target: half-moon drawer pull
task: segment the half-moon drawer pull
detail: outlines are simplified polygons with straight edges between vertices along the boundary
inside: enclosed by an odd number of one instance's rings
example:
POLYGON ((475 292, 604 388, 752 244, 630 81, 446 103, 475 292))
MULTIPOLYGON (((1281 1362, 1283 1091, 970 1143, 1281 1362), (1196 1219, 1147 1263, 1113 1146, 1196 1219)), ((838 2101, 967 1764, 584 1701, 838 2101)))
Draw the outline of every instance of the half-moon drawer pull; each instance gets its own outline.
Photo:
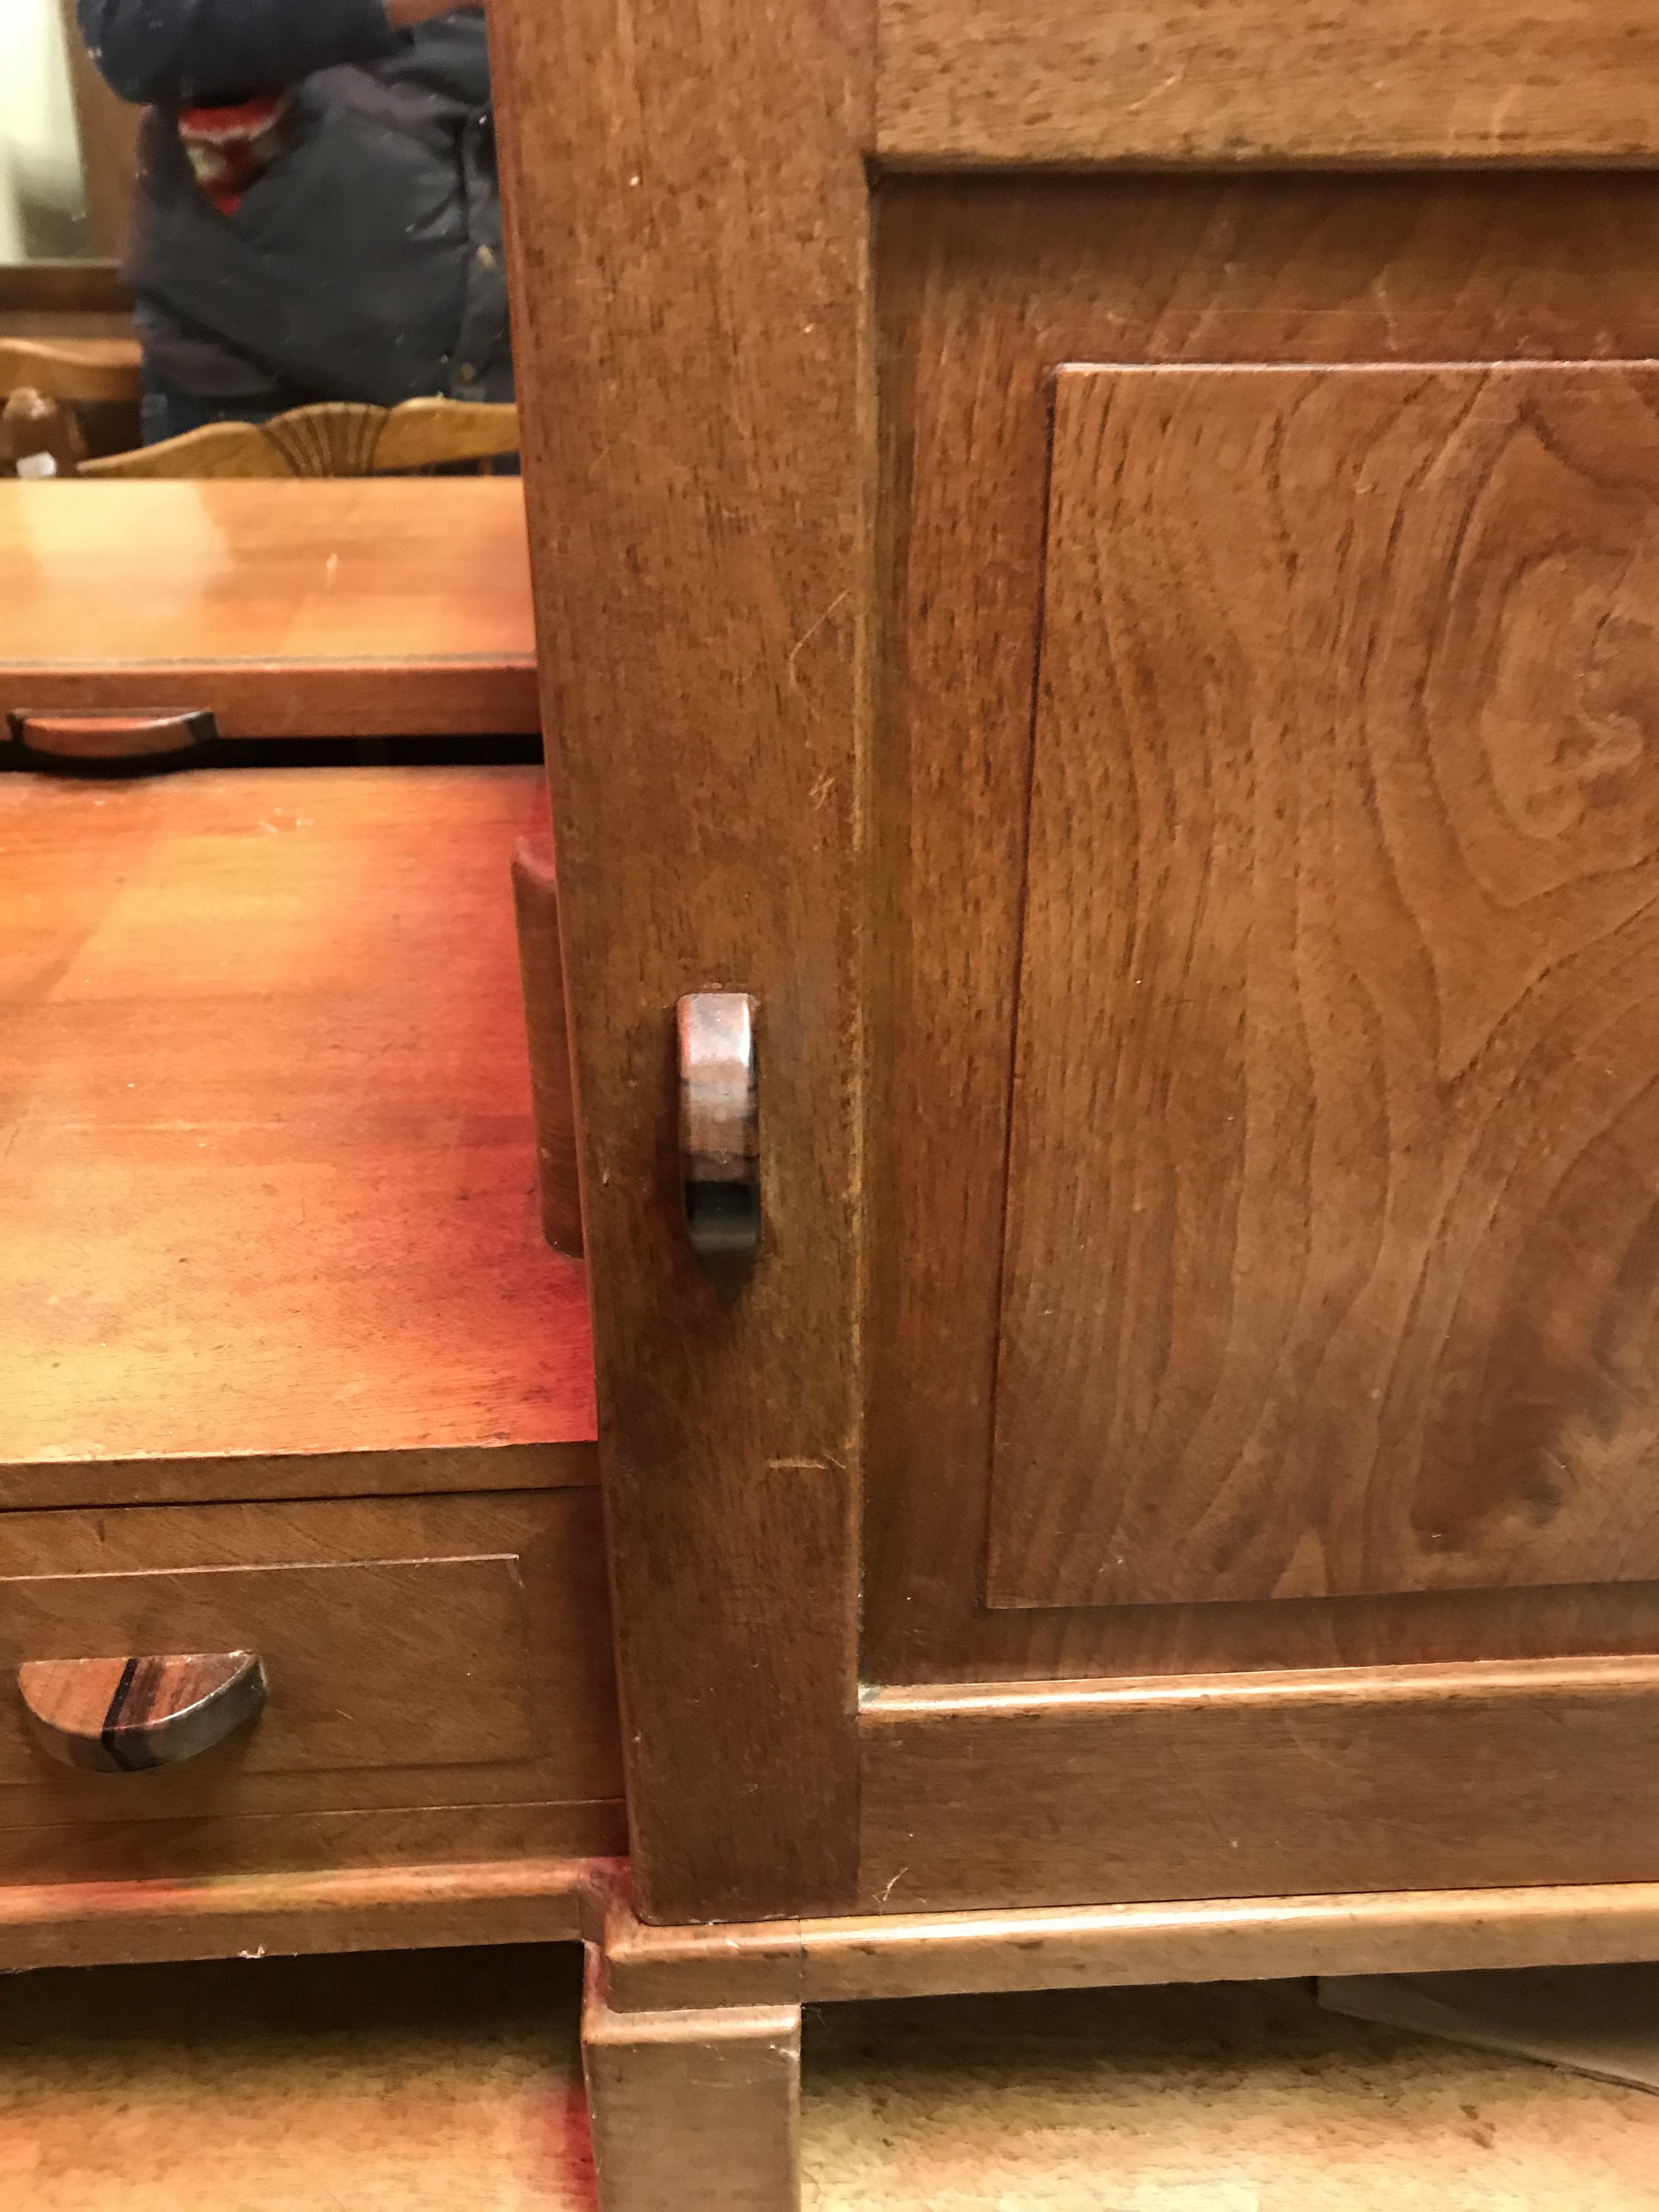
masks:
POLYGON ((253 1717, 264 1703, 266 1686, 263 1664, 256 1653, 240 1651, 223 1654, 138 1656, 26 1662, 16 1675, 33 1734, 45 1752, 64 1765, 92 1771, 134 1771, 179 1763, 204 1753, 253 1717))
POLYGON ((15 710, 6 715, 13 745, 18 754, 33 760, 56 762, 136 761, 166 758, 211 744, 217 738, 216 719, 210 710, 15 710))

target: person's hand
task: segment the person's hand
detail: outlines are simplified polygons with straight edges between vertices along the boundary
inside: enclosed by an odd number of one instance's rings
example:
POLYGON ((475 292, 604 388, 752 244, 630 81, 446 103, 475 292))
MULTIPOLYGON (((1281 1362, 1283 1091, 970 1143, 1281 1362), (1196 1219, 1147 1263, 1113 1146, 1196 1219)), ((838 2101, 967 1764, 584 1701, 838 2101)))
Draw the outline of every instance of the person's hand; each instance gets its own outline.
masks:
POLYGON ((389 20, 394 27, 408 27, 457 10, 463 6, 476 3, 476 0, 386 0, 386 10, 389 20))

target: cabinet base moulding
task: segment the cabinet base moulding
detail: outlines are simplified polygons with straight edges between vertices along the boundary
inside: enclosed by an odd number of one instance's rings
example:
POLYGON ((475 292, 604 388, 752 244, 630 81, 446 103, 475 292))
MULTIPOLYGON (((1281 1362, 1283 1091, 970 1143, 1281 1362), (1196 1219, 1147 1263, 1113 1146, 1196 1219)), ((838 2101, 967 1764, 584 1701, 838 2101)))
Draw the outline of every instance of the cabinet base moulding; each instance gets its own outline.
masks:
POLYGON ((0 1888, 0 1970, 568 1940, 579 1936, 587 1898, 609 1870, 602 1861, 527 1860, 321 1872, 266 1874, 170 1882, 59 1883, 0 1888))
POLYGON ((1659 1958, 1659 1881, 1620 1884, 1208 1899, 1146 1905, 1087 1905, 1040 1910, 858 1916, 673 1929, 641 1923, 623 1901, 611 1901, 605 1917, 606 2002, 613 2011, 752 2006, 1097 1986, 1620 1963, 1659 1958))

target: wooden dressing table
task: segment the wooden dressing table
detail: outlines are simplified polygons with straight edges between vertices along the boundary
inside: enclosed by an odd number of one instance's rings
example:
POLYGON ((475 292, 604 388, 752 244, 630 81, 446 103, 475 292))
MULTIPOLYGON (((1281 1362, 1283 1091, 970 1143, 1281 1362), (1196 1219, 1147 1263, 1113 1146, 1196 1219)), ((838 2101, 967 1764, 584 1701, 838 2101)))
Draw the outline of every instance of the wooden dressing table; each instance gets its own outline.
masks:
POLYGON ((179 773, 49 774, 19 744, 0 755, 0 1966, 543 1937, 574 1932, 586 1885, 626 1843, 595 1457, 592 1359, 583 1270, 543 1237, 510 862, 519 840, 545 841, 520 486, 511 480, 308 483, 0 484, 0 700, 44 752, 88 729, 138 732, 185 710, 212 726, 179 773), (386 754, 427 739, 422 765, 317 765, 349 737, 386 754))

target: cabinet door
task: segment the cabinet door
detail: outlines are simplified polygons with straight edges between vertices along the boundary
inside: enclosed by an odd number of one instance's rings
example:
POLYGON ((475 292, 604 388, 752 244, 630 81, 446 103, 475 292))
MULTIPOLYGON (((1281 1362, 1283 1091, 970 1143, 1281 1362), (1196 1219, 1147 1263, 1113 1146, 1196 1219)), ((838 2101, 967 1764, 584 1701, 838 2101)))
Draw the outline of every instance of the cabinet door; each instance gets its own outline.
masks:
POLYGON ((861 1889, 884 1907, 1630 1878, 1654 1870, 1648 1776, 1659 1741, 1659 384, 1652 319, 1621 271, 1659 210, 1648 183, 1364 179, 895 184, 883 203, 881 349, 892 404, 884 690, 872 760, 878 806, 870 1331, 863 1605, 861 1889))
POLYGON ((1592 0, 1448 23, 1411 0, 1325 20, 1245 0, 1160 11, 1085 0, 664 4, 641 28, 598 0, 548 11, 507 0, 492 18, 520 281, 519 349, 555 793, 636 1880, 652 1919, 1649 1877, 1659 1870, 1659 1548, 1647 1510, 1658 1020, 1644 999, 1659 841, 1650 744, 1659 181, 1593 169, 1655 154, 1644 26, 1592 0), (684 1241, 673 1140, 673 1002, 692 990, 749 991, 757 1002, 763 1247, 747 1272, 702 1268, 684 1241), (1375 173, 1377 163, 1577 163, 1575 174, 1375 173), (1143 174, 1132 164, 1244 159, 1333 173, 1143 174))

